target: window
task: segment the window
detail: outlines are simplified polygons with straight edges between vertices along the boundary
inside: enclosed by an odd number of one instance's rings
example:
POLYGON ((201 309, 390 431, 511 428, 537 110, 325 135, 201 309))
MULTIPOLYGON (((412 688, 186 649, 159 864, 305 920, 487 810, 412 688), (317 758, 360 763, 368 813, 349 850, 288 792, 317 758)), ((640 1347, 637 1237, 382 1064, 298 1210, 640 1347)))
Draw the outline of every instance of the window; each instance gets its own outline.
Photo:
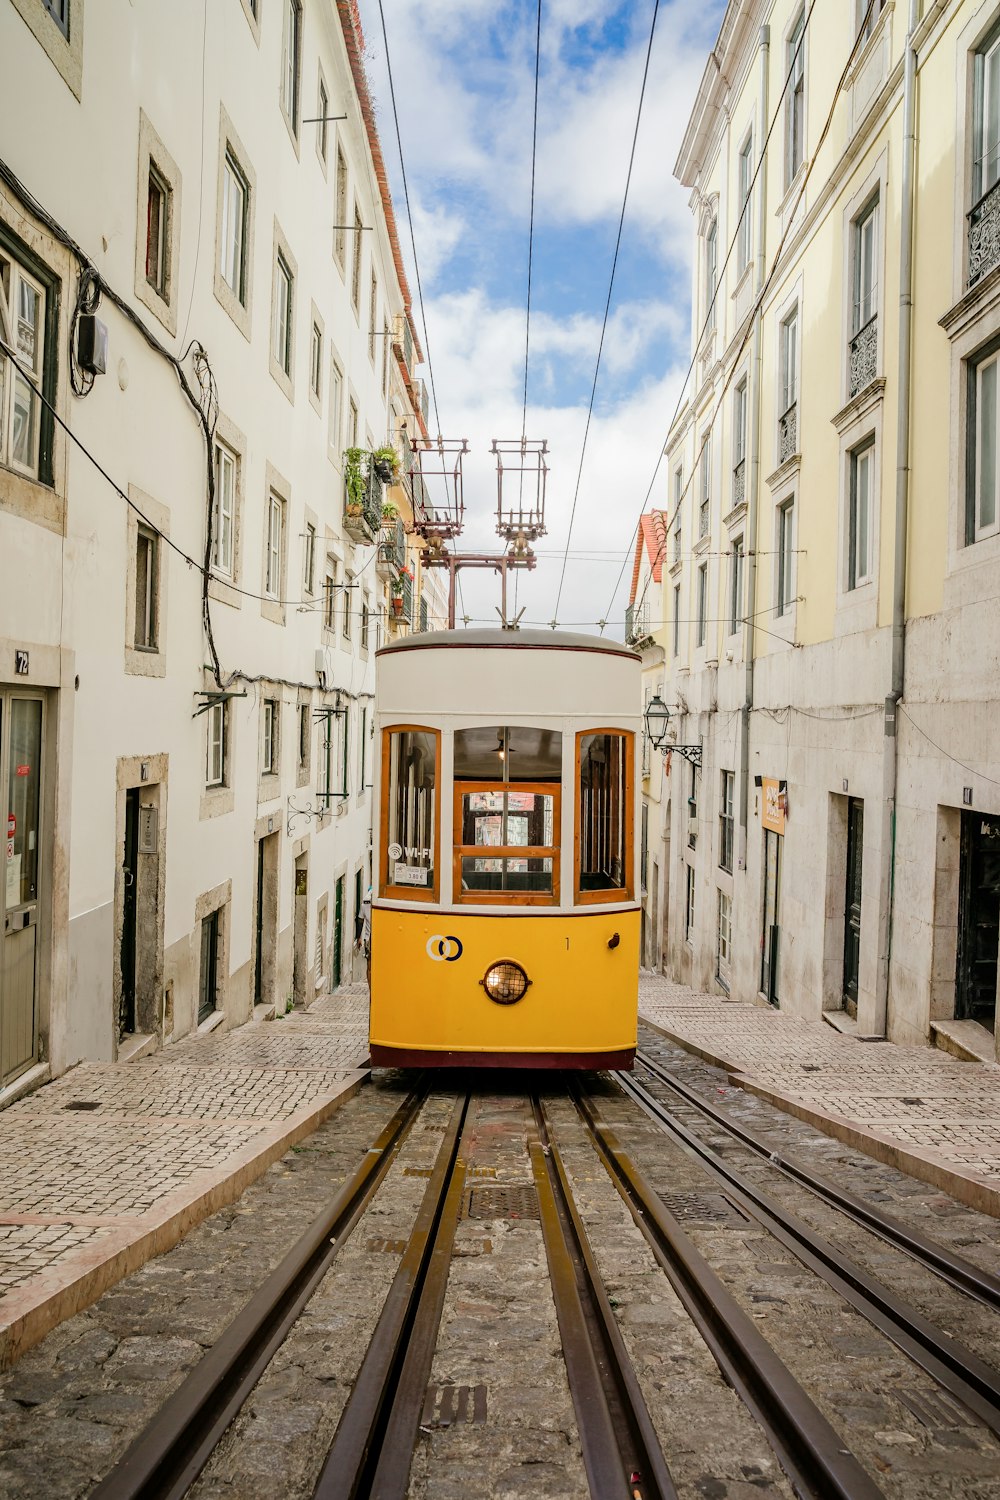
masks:
POLYGON ((794 601, 793 593, 794 533, 794 506, 792 500, 778 507, 777 515, 777 574, 776 613, 780 616, 786 614, 794 601))
POLYGON ((780 324, 780 411, 784 415, 797 403, 798 379, 797 361, 798 357, 797 339, 798 325, 798 311, 796 307, 780 324))
POLYGON ((339 463, 342 447, 343 372, 335 357, 331 362, 330 396, 329 413, 330 446, 336 455, 339 463))
POLYGON ((276 699, 263 699, 261 771, 265 775, 277 774, 278 767, 279 705, 276 699))
POLYGON ((719 835, 719 851, 718 862, 721 869, 731 873, 733 868, 734 830, 734 788, 735 776, 733 771, 722 770, 720 774, 719 835))
POLYGON ((377 336, 376 327, 378 288, 376 272, 372 268, 370 286, 369 317, 369 328, 368 343, 369 357, 374 366, 375 360, 377 336))
POLYGON ((317 143, 318 154, 325 166, 327 161, 328 149, 328 128, 329 98, 325 83, 321 76, 319 84, 317 114, 319 118, 319 125, 317 143))
POLYGON ((672 654, 675 658, 679 656, 680 633, 680 607, 681 587, 678 583, 673 590, 672 648, 672 654))
POLYGON ((247 239, 249 196, 248 183, 231 149, 227 148, 223 164, 222 217, 220 240, 220 269, 222 278, 243 306, 247 305, 248 297, 247 274, 247 239))
POLYGON ((857 0, 858 6, 858 23, 860 28, 862 43, 866 41, 873 33, 884 8, 885 0, 857 0))
POLYGON ((388 397, 389 375, 390 329, 388 321, 384 320, 383 326, 382 351, 382 389, 384 397, 388 397))
POLYGON ((703 434, 700 461, 699 537, 708 536, 710 519, 711 461, 710 430, 703 434))
POLYGON ((454 748, 455 828, 454 871, 456 901, 552 904, 559 898, 559 840, 562 752, 562 735, 551 730, 524 726, 513 728, 501 725, 456 731, 454 748))
POLYGON ((362 650, 367 650, 369 642, 369 605, 366 597, 362 597, 360 616, 361 621, 360 628, 360 645, 362 650))
POLYGON ((139 650, 156 652, 158 631, 158 576, 159 554, 157 533, 140 523, 136 535, 135 601, 134 647, 139 650))
POLYGON ((359 423, 358 407, 352 396, 348 404, 348 446, 358 447, 359 423))
POLYGON ((319 325, 314 321, 312 325, 310 360, 310 389, 318 400, 321 396, 321 383, 323 336, 319 325))
POLYGON ((695 915, 695 871, 693 866, 686 864, 685 935, 685 940, 689 943, 693 942, 695 915))
POLYGON ((360 795, 366 789, 367 777, 368 709, 362 705, 360 713, 359 752, 359 777, 358 790, 360 795))
POLYGON ((674 564, 679 563, 681 559, 681 510, 684 492, 683 471, 682 467, 678 467, 674 472, 673 497, 674 519, 674 543, 673 560, 674 564))
POLYGON ((649 807, 644 798, 641 809, 640 867, 641 890, 644 895, 647 891, 648 883, 649 820, 649 807))
POLYGON ((334 254, 341 267, 345 268, 346 252, 347 213, 347 164, 342 148, 338 142, 336 157, 335 199, 334 214, 335 218, 334 239, 334 254))
POLYGON ((316 526, 307 523, 304 538, 303 571, 303 590, 308 595, 312 595, 314 590, 315 559, 316 545, 316 526))
POLYGON ((799 15, 788 38, 786 46, 786 72, 789 76, 788 91, 786 98, 786 185, 790 185, 801 167, 804 157, 805 118, 804 79, 805 26, 805 14, 804 9, 799 15))
POLYGON ((877 227, 878 199, 876 198, 864 211, 853 224, 853 304, 852 335, 856 333, 866 325, 877 311, 877 227))
POLYGON ((705 323, 706 331, 712 331, 716 324, 716 299, 718 275, 718 222, 713 220, 706 237, 705 260, 706 269, 705 292, 705 323))
POLYGON ((279 250, 276 257, 275 270, 274 307, 272 334, 272 356, 285 375, 290 377, 291 371, 293 304, 293 275, 283 255, 279 250))
POLYGON ((228 768, 227 764, 228 752, 228 699, 213 703, 206 713, 207 731, 206 787, 219 787, 226 784, 228 768))
POLYGON ((301 0, 284 0, 284 12, 282 38, 282 66, 280 89, 280 100, 282 108, 292 132, 297 135, 298 129, 300 48, 301 44, 301 0))
POLYGON ((739 153, 738 162, 738 190, 739 224, 737 238, 737 274, 742 274, 750 263, 753 237, 752 231, 751 198, 753 171, 753 144, 752 133, 747 136, 739 153))
POLYGON ((734 634, 738 632, 743 622, 743 577, 745 552, 744 547, 744 537, 740 535, 732 539, 730 567, 730 604, 729 633, 734 634))
POLYGON ((212 564, 214 571, 231 578, 234 573, 234 539, 237 463, 236 455, 222 443, 215 442, 215 490, 213 504, 212 564))
POLYGON ((47 298, 44 287, 0 247, 0 336, 18 354, 15 367, 5 355, 0 354, 0 462, 30 477, 51 481, 44 469, 51 464, 51 423, 31 385, 42 386, 48 348, 46 334, 47 298), (43 445, 43 431, 48 432, 47 442, 43 445))
POLYGON ((332 632, 335 628, 336 572, 336 561, 328 555, 324 578, 323 621, 324 628, 332 632))
POLYGON ((577 857, 576 902, 619 901, 633 898, 632 850, 633 816, 632 796, 634 747, 632 734, 609 731, 596 731, 577 735, 578 796, 577 815, 577 857))
POLYGON ((331 801, 346 796, 347 786, 347 748, 346 711, 331 709, 323 710, 320 716, 320 761, 318 795, 325 810, 329 811, 331 801), (334 770, 339 770, 339 787, 334 785, 334 770))
POLYGON ((268 498, 265 573, 265 583, 264 592, 269 598, 278 599, 281 594, 281 575, 284 510, 284 504, 280 497, 271 491, 268 498))
POLYGON ((698 568, 697 581, 697 613, 696 644, 699 648, 704 646, 706 639, 708 582, 707 578, 708 564, 703 562, 698 568))
POLYGON ((734 508, 744 502, 746 497, 745 481, 746 477, 745 467, 748 399, 748 383, 745 377, 735 388, 733 400, 733 486, 732 503, 734 508))
POLYGON ((343 606, 342 610, 343 636, 345 641, 349 641, 351 637, 351 632, 353 601, 354 581, 350 573, 345 573, 345 584, 342 594, 343 606))
POLYGON ((397 898, 437 900, 437 861, 439 830, 437 799, 440 759, 440 735, 438 731, 418 728, 400 728, 383 732, 383 790, 381 820, 381 891, 397 898))
POLYGON ((351 295, 352 302, 356 313, 360 310, 362 248, 362 235, 363 229, 361 215, 355 202, 354 215, 354 232, 351 295))
POLYGON ((310 760, 310 733, 311 709, 309 703, 300 703, 298 707, 298 745, 297 749, 298 763, 298 769, 300 773, 307 773, 310 760))
POLYGON ((871 440, 850 454, 850 484, 848 530, 848 589, 852 590, 872 580, 872 542, 874 462, 875 452, 874 441, 871 440))
POLYGON ((966 527, 966 544, 997 534, 1000 529, 1000 466, 997 461, 1000 444, 1000 411, 998 407, 998 369, 1000 365, 1000 351, 994 351, 987 356, 969 365, 969 418, 968 489, 966 527))
POLYGON ((68 41, 70 33, 70 0, 42 0, 43 6, 68 41))
POLYGON ((728 976, 731 960, 731 897, 720 889, 718 896, 717 959, 719 976, 725 980, 728 976))
POLYGON ((169 217, 170 213, 170 190, 165 180, 154 166, 150 164, 147 190, 145 271, 147 282, 163 301, 168 300, 169 288, 168 268, 170 239, 169 217))

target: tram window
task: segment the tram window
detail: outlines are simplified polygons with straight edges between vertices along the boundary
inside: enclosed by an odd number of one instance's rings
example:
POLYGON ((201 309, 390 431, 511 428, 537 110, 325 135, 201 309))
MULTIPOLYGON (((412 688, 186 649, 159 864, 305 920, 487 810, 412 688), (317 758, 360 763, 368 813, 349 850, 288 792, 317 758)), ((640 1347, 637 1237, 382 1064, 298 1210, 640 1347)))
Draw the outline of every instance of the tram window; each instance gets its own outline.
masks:
POLYGON ((484 726, 456 731, 454 739, 454 777, 456 781, 523 782, 560 782, 562 745, 560 732, 529 726, 484 726))
POLYGON ((632 894, 632 770, 633 736, 629 733, 599 731, 579 735, 577 741, 578 787, 577 830, 577 898, 580 902, 629 899, 632 894))
POLYGON ((440 735, 434 730, 405 729, 386 731, 383 752, 382 845, 382 892, 413 899, 437 899, 436 853, 438 836, 437 789, 439 766, 440 735))
POLYGON ((455 783, 455 894, 458 901, 497 900, 550 903, 558 898, 558 866, 559 788, 550 784, 524 784, 504 788, 492 783, 455 783))

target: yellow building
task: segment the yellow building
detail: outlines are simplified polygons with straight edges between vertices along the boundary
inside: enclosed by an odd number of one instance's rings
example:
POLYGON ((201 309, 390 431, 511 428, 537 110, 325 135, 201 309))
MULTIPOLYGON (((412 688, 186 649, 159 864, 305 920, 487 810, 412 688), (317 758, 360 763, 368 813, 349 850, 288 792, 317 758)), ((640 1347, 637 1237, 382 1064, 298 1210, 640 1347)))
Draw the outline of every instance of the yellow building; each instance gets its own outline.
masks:
POLYGON ((773 8, 731 0, 699 90, 674 172, 690 190, 695 229, 692 360, 687 402, 668 436, 668 532, 663 598, 669 740, 702 744, 702 770, 673 762, 668 967, 679 978, 874 1036, 935 1041, 993 1056, 1000 898, 1000 719, 997 674, 1000 574, 997 376, 1000 352, 1000 5, 913 3, 909 16, 890 0, 827 8, 781 0, 773 8))

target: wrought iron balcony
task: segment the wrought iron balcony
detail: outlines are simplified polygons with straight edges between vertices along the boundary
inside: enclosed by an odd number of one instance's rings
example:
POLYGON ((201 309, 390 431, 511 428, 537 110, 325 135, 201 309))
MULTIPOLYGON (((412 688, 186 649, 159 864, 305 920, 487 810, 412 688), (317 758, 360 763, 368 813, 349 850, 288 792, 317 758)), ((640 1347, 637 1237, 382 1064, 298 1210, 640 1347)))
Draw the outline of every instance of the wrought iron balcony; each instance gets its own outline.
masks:
POLYGON ((853 398, 877 377, 878 330, 876 313, 851 339, 849 353, 849 394, 853 398))
POLYGON ((382 511, 384 486, 369 462, 360 505, 345 485, 344 529, 353 540, 368 544, 376 541, 382 526, 382 511))
POLYGON ((745 501, 745 471, 746 467, 745 460, 741 459, 735 466, 733 472, 733 483, 732 504, 734 509, 745 501))
POLYGON ((797 403, 793 403, 779 419, 778 448, 778 457, 779 465, 791 457, 798 451, 797 416, 797 403))
POLYGON ((397 518, 383 525, 378 544, 376 563, 376 574, 390 580, 406 564, 406 547, 405 528, 401 519, 397 518))
POLYGON ((970 288, 1000 262, 1000 181, 987 191, 969 213, 969 270, 968 281, 970 288))

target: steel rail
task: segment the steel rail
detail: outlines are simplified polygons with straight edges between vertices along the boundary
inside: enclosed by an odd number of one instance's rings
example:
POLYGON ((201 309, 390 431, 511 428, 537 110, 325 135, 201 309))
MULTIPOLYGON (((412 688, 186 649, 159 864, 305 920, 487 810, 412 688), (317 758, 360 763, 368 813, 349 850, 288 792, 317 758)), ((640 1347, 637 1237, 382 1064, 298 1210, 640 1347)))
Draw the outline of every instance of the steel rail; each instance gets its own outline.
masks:
POLYGON ((435 1348, 454 1241, 466 1180, 466 1163, 461 1151, 471 1095, 467 1094, 456 1103, 412 1231, 314 1489, 314 1500, 404 1500, 408 1486, 409 1473, 435 1348))
POLYGON ((602 1280, 543 1106, 537 1096, 532 1097, 537 1137, 528 1144, 563 1351, 589 1485, 594 1500, 677 1500, 677 1493, 602 1280))
POLYGON ((113 1468, 90 1493, 90 1500, 178 1500, 190 1488, 365 1210, 393 1162, 429 1091, 421 1078, 367 1152, 357 1171, 313 1222, 212 1347, 192 1369, 113 1468))
POLYGON ((884 1286, 819 1234, 717 1158, 710 1148, 634 1080, 618 1074, 617 1083, 634 1102, 700 1160, 707 1172, 721 1183, 732 1202, 766 1228, 782 1244, 832 1288, 1000 1437, 1000 1374, 962 1344, 884 1286))
POLYGON ((594 1106, 575 1086, 572 1095, 595 1149, 681 1301, 723 1373, 766 1432, 776 1454, 800 1496, 816 1500, 885 1500, 884 1494, 803 1389, 677 1223, 594 1106))
POLYGON ((675 1077, 646 1052, 638 1051, 636 1060, 660 1082, 767 1161, 773 1168, 806 1188, 965 1293, 986 1305, 1000 1310, 1000 1278, 959 1255, 920 1231, 881 1211, 820 1175, 777 1152, 761 1137, 730 1118, 728 1114, 703 1098, 675 1077))

